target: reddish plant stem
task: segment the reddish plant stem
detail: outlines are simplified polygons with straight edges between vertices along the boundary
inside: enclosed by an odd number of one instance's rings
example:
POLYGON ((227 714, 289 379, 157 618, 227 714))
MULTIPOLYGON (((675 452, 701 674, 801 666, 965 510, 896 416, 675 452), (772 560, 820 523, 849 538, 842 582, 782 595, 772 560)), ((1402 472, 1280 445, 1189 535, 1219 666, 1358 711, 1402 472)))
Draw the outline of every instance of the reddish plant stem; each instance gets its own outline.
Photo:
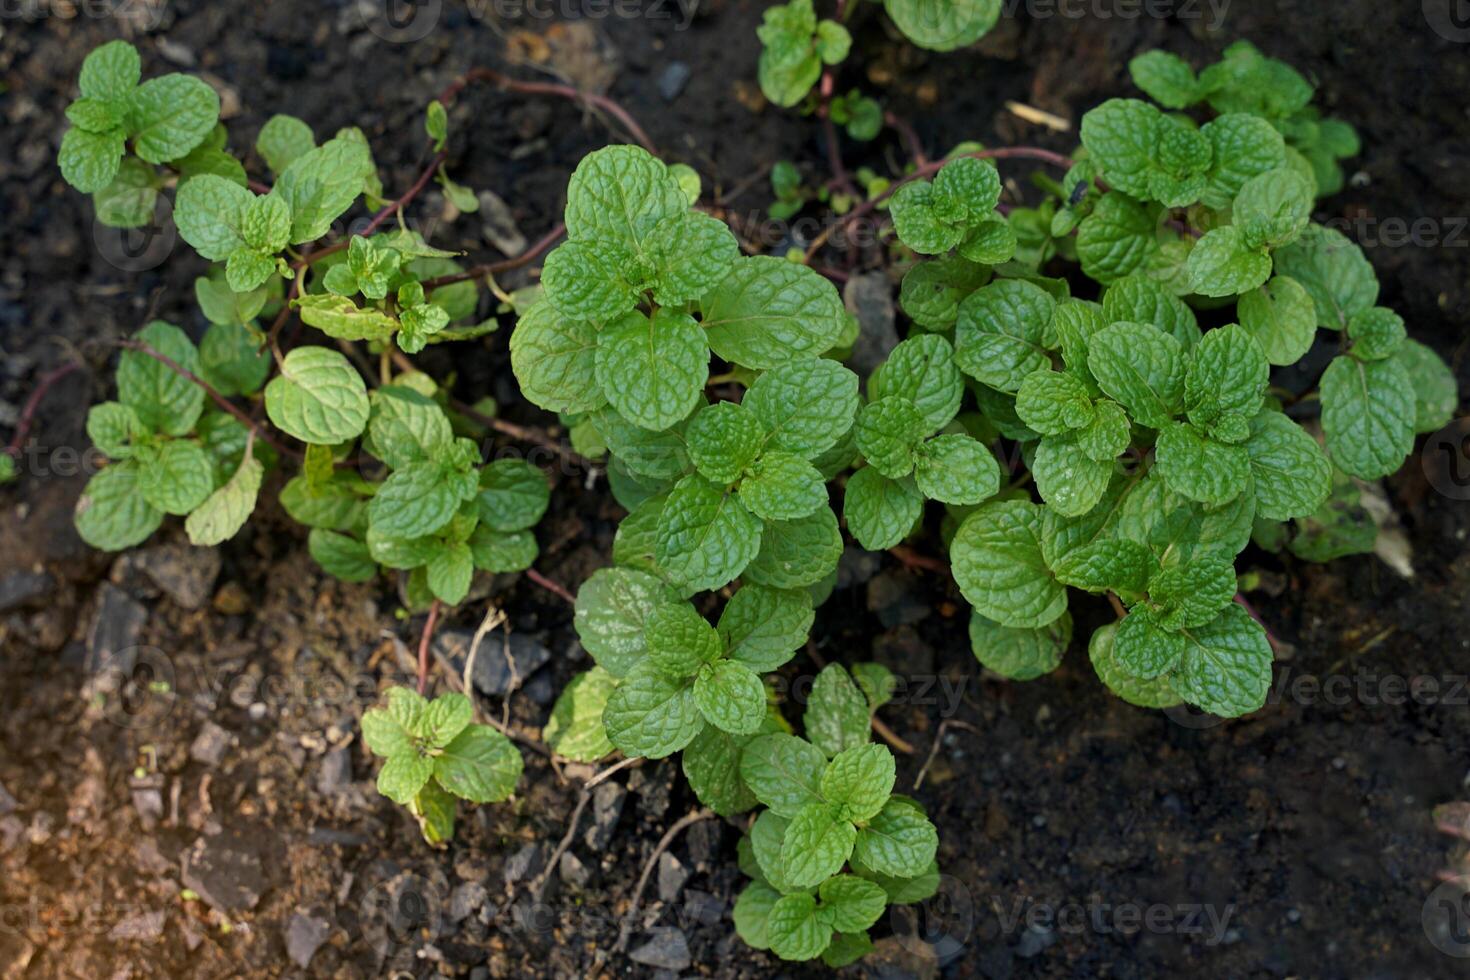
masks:
POLYGON ((417 691, 421 696, 427 693, 430 644, 441 609, 441 602, 436 598, 431 606, 419 641, 417 671, 417 691))
POLYGON ((571 86, 553 83, 523 81, 511 78, 497 70, 476 66, 446 87, 440 95, 439 101, 448 106, 469 83, 480 81, 489 82, 502 89, 528 95, 544 95, 562 98, 601 110, 616 120, 634 140, 654 155, 658 155, 655 145, 635 119, 616 101, 606 96, 580 90, 571 86))
POLYGON ((249 180, 247 183, 248 188, 255 193, 261 195, 266 195, 271 193, 272 187, 256 180, 249 180))
POLYGON ((927 166, 929 162, 922 143, 916 132, 908 121, 889 111, 884 111, 884 123, 896 131, 904 143, 910 156, 917 167, 921 168, 927 166))
POLYGON ((537 585, 556 595, 570 604, 575 604, 575 596, 567 589, 555 581, 547 577, 533 568, 528 568, 525 573, 528 578, 537 585))
POLYGON ((45 395, 59 382, 81 368, 78 362, 70 362, 55 369, 42 377, 25 402, 18 420, 14 434, 5 452, 14 458, 19 456, 29 435, 40 405, 45 395))
POLYGON ((1238 592, 1234 599, 1263 630, 1274 653, 1279 650, 1281 645, 1270 629, 1243 594, 1238 592))
POLYGON ((519 255, 502 261, 475 266, 461 272, 425 280, 421 282, 426 292, 442 286, 478 279, 512 270, 528 264, 545 252, 565 234, 565 225, 559 223, 555 228, 519 255))
POLYGON ((889 553, 907 567, 926 570, 940 574, 949 574, 951 565, 941 560, 920 554, 905 546, 900 545, 889 549, 889 553))
POLYGON ((143 342, 127 339, 115 341, 117 347, 141 353, 157 361, 187 380, 200 387, 212 401, 247 427, 251 432, 285 456, 298 460, 303 459, 302 454, 286 446, 277 440, 253 418, 231 402, 210 384, 171 358, 155 350, 143 342))
MULTIPOLYGON (((860 204, 840 219, 830 225, 814 240, 805 253, 806 260, 810 262, 832 236, 838 231, 871 213, 901 187, 915 180, 927 178, 938 172, 948 160, 941 160, 928 163, 893 183, 881 193, 860 204)), ((1065 169, 1070 169, 1074 163, 1071 159, 1056 152, 1034 147, 1011 147, 979 151, 961 155, 978 159, 1030 159, 1052 164, 1065 169)))

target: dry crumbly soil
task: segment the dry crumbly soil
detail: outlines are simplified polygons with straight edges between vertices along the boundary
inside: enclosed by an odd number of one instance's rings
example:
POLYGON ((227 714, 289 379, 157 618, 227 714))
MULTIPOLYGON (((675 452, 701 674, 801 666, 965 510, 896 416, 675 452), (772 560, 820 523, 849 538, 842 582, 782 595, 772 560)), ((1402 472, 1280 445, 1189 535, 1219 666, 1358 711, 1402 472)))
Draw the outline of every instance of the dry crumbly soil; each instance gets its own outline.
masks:
MULTIPOLYGON (((121 5, 124 17, 0 19, 3 221, 0 231, 0 421, 6 430, 38 377, 80 350, 100 370, 65 380, 42 407, 22 482, 0 491, 0 977, 474 976, 804 975, 735 940, 727 913, 740 887, 733 825, 705 820, 678 838, 652 876, 626 956, 612 954, 640 872, 666 827, 696 806, 672 762, 636 766, 598 789, 558 865, 542 873, 578 799, 579 774, 532 751, 515 801, 465 812, 448 850, 425 847, 406 813, 372 792, 374 765, 353 733, 380 689, 407 676, 417 625, 400 622, 391 588, 331 583, 306 558, 303 535, 273 508, 219 551, 188 551, 176 526, 122 559, 89 553, 69 527, 80 485, 84 406, 109 394, 98 339, 125 335, 155 314, 199 331, 190 284, 203 265, 185 246, 128 252, 94 227, 89 201, 62 185, 53 158, 79 63, 93 45, 122 34, 140 43, 148 71, 198 70, 223 89, 233 147, 243 151, 270 113, 293 112, 324 133, 355 123, 368 131, 389 189, 407 187, 423 161, 422 106, 469 65, 506 66, 508 49, 548 58, 581 85, 607 85, 672 159, 687 161, 752 217, 770 203, 762 168, 792 158, 815 180, 826 167, 818 126, 754 98, 756 1, 715 0, 684 30, 672 19, 505 20, 450 2, 423 41, 393 44, 364 29, 355 4, 179 3, 121 5), (99 697, 98 658, 121 649, 156 670, 170 692, 126 700, 99 697)), ((1319 566, 1248 552, 1268 587, 1255 606, 1286 646, 1272 704, 1252 718, 1216 727, 1128 708, 1100 688, 1078 643, 1055 674, 1025 685, 982 675, 967 646, 964 604, 947 578, 854 552, 814 634, 821 658, 882 661, 913 683, 883 717, 918 752, 900 759, 900 787, 912 787, 943 719, 953 718, 917 791, 941 830, 942 901, 879 926, 881 954, 857 970, 883 977, 1260 976, 1450 976, 1460 965, 1430 945, 1423 913, 1446 849, 1431 827, 1430 807, 1463 796, 1470 762, 1468 506, 1434 491, 1417 457, 1385 487, 1417 570, 1412 581, 1365 557, 1319 566), (1434 677, 1454 704, 1401 697, 1403 680, 1434 677)), ((1316 216, 1347 220, 1381 274, 1385 300, 1470 383, 1463 358, 1470 299, 1470 124, 1470 48, 1436 34, 1419 4, 1233 2, 1218 33, 1207 5, 1181 3, 1172 19, 1044 16, 1047 5, 1008 19, 978 50, 940 57, 889 42, 877 17, 864 16, 849 76, 911 120, 932 154, 964 139, 1072 147, 1003 108, 1014 99, 1073 120, 1103 97, 1128 93, 1126 59, 1159 45, 1201 62, 1242 36, 1319 82, 1321 103, 1360 128, 1365 148, 1350 186, 1316 216), (1389 220, 1428 221, 1441 237, 1400 244, 1389 220)), ((555 223, 569 170, 608 133, 576 108, 477 88, 452 111, 454 177, 509 201, 515 225, 532 241, 555 223)), ((521 686, 483 703, 521 732, 538 731, 561 684, 586 665, 564 603, 516 575, 480 582, 477 595, 506 611, 521 686)), ((579 473, 559 472, 538 569, 573 588, 606 559, 619 510, 579 473)), ((433 353, 430 369, 456 372, 460 395, 493 395, 516 421, 548 422, 515 398, 502 331, 462 356, 433 353)), ((493 257, 476 215, 434 225, 435 242, 493 257)), ((849 164, 891 171, 900 147, 846 145, 849 164)), ((445 625, 447 655, 475 629, 484 601, 445 625)), ((420 223, 446 216, 437 192, 413 209, 420 223)), ((1103 619, 1105 609, 1081 607, 1079 637, 1103 619)), ((937 521, 916 547, 938 553, 937 521)), ((489 668, 482 686, 504 691, 506 677, 489 668)))

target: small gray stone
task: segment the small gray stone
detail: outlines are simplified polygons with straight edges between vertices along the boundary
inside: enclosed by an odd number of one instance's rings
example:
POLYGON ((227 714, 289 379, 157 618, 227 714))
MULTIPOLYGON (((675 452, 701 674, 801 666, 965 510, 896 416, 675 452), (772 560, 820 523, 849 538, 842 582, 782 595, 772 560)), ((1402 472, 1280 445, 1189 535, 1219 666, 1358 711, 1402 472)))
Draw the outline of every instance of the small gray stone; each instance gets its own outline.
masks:
POLYGON ((55 588, 55 580, 46 572, 17 571, 0 578, 0 612, 34 603, 48 595, 55 588))
POLYGON ((317 791, 323 796, 332 796, 344 789, 352 780, 350 749, 344 746, 329 751, 322 760, 317 774, 316 785, 317 791))
POLYGON ((451 894, 450 901, 449 916, 452 922, 459 923, 470 917, 484 905, 488 899, 488 890, 481 882, 471 881, 459 884, 451 894))
POLYGON ((540 846, 534 843, 528 843, 507 860, 503 874, 504 881, 507 885, 511 885, 533 875, 538 871, 541 864, 540 846))
POLYGON ((629 955, 634 962, 653 967, 676 971, 687 969, 692 963, 688 942, 684 933, 676 927, 659 927, 648 931, 649 938, 647 942, 632 951, 629 955))
POLYGON ((127 917, 116 923, 109 933, 109 938, 115 940, 154 941, 162 936, 165 917, 165 911, 157 910, 127 917))
POLYGON ((677 900, 690 875, 689 870, 669 852, 665 851, 660 856, 658 868, 658 887, 660 900, 670 904, 677 900))
POLYGON ((562 880, 577 888, 584 888, 590 879, 590 873, 585 864, 569 850, 562 854, 559 864, 559 873, 562 880))
POLYGON ((692 75, 692 71, 689 65, 681 61, 673 61, 665 68, 658 81, 659 92, 665 101, 672 102, 682 93, 692 75))
POLYGON ((843 288, 843 298, 847 310, 859 319, 861 328, 847 363, 861 377, 866 377, 887 358, 899 341, 896 329, 896 316, 893 297, 893 286, 886 273, 879 271, 852 276, 843 288))
POLYGON ((841 589, 868 582, 881 569, 882 560, 879 554, 865 550, 855 545, 849 545, 844 551, 839 561, 836 588, 841 589))
POLYGON ((0 785, 0 816, 6 816, 14 812, 18 807, 18 802, 1 783, 0 785))
POLYGON ((184 609, 198 610, 207 602, 221 567, 221 558, 218 549, 190 547, 181 545, 160 545, 141 552, 136 556, 136 563, 158 588, 184 609))
POLYGON ((483 190, 478 193, 482 235, 487 241, 508 257, 518 256, 526 250, 528 241, 519 229, 512 212, 506 202, 492 191, 483 190))
POLYGON ((189 752, 191 758, 212 768, 218 766, 223 757, 233 743, 233 737, 230 733, 211 721, 206 721, 192 743, 189 752))
POLYGON ((136 649, 142 630, 148 619, 147 609, 110 583, 103 583, 98 590, 99 600, 98 609, 89 634, 87 664, 88 672, 95 672, 104 667, 116 671, 123 677, 130 676, 136 663, 136 649))
POLYGON ((1038 955, 1056 942, 1057 938, 1055 931, 1043 928, 1028 927, 1022 934, 1016 948, 1016 954, 1022 958, 1030 958, 1038 955))
POLYGON ((220 911, 231 912, 251 909, 258 903, 267 886, 261 863, 260 851, 239 833, 227 831, 212 837, 201 837, 183 853, 181 878, 185 886, 196 892, 209 904, 220 911))
POLYGON ((297 910, 289 921, 286 932, 286 944, 288 955, 294 964, 303 969, 307 968, 314 955, 330 936, 332 928, 329 922, 297 910))
MULTIPOLYGON (((484 638, 476 655, 472 677, 475 689, 488 696, 499 696, 510 692, 513 678, 506 655, 507 635, 497 630, 484 638)), ((517 686, 524 685, 534 672, 551 660, 551 652, 538 641, 525 634, 514 633, 509 636, 508 649, 515 666, 517 686)), ((456 673, 462 672, 473 638, 473 632, 468 630, 446 630, 440 632, 433 641, 439 652, 454 666, 456 673)))
POLYGON ((584 836, 585 844, 594 851, 602 851, 611 840, 617 823, 621 815, 627 794, 621 785, 613 782, 605 782, 593 789, 593 825, 588 828, 584 836))

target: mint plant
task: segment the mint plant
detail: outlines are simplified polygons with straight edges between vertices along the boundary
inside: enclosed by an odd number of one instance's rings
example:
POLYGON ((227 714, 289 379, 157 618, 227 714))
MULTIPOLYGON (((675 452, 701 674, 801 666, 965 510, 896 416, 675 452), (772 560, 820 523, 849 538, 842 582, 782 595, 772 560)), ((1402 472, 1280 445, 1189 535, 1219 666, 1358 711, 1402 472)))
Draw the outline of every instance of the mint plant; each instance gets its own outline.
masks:
POLYGON ((453 692, 428 701, 409 688, 397 687, 387 690, 385 706, 365 712, 362 722, 363 736, 370 751, 386 760, 377 778, 378 792, 409 809, 419 822, 424 839, 432 845, 441 845, 453 836, 457 799, 477 803, 501 802, 511 795, 522 773, 523 759, 508 738, 493 728, 473 722, 473 706, 467 696, 453 692))

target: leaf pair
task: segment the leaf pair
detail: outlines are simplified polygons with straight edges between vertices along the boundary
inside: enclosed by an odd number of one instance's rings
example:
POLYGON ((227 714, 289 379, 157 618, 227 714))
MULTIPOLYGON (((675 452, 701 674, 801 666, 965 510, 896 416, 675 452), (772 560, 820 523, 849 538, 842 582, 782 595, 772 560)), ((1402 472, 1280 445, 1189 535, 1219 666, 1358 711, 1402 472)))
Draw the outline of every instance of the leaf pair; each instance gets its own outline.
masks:
POLYGON ((758 63, 758 81, 765 96, 774 104, 784 107, 794 106, 803 99, 816 83, 824 65, 836 65, 847 57, 851 44, 851 36, 841 24, 827 19, 817 20, 812 0, 791 0, 767 8, 757 34, 763 46, 758 63))
POLYGON ((920 254, 940 255, 956 249, 963 258, 980 264, 995 265, 1009 261, 1016 253, 1016 235, 1009 222, 995 210, 1001 193, 1001 181, 993 161, 960 156, 946 164, 932 181, 912 181, 902 186, 892 197, 890 209, 900 240, 920 254))

